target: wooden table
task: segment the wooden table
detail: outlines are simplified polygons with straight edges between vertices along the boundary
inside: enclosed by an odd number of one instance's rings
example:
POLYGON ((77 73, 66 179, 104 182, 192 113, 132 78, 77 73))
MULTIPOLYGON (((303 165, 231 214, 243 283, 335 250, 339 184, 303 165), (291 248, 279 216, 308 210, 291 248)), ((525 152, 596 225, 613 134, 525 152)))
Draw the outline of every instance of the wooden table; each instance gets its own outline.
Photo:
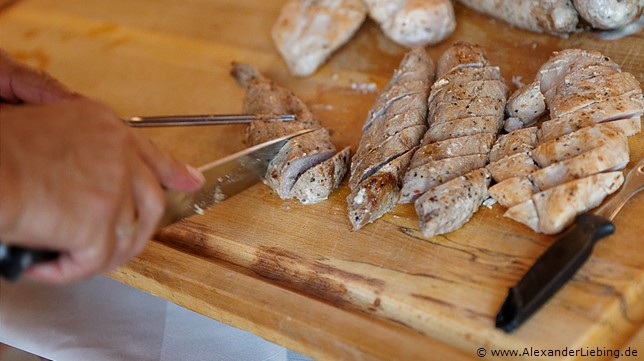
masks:
MULTIPOLYGON (((617 233, 599 243, 589 262, 542 310, 511 336, 495 329, 493 319, 507 291, 555 238, 534 234, 523 226, 503 218, 500 206, 482 210, 460 231, 429 239, 421 238, 412 206, 403 206, 359 232, 350 232, 345 200, 348 193, 346 183, 326 202, 309 206, 281 200, 260 184, 205 212, 161 232, 141 255, 111 274, 113 278, 321 360, 475 360, 478 348, 499 349, 627 348, 641 346, 644 315, 644 222, 644 196, 640 194, 616 217, 617 233)), ((231 61, 250 62, 304 99, 325 125, 332 129, 336 145, 358 147, 361 125, 377 93, 368 88, 384 86, 406 49, 391 43, 370 20, 318 73, 309 78, 292 78, 271 43, 269 32, 283 1, 237 0, 93 0, 21 0, 0 10, 0 45, 18 58, 50 72, 76 90, 109 103, 122 115, 225 113, 240 112, 243 94, 228 74, 231 61)), ((579 33, 563 39, 521 31, 457 5, 458 30, 443 44, 429 49, 434 59, 455 40, 469 40, 487 47, 491 61, 501 67, 504 77, 528 83, 553 50, 574 46, 600 50, 644 81, 644 37, 642 33, 615 41, 600 41, 593 33, 579 33)), ((241 125, 140 130, 178 158, 198 166, 243 148, 241 125)), ((644 136, 630 138, 632 160, 644 157, 644 136)))

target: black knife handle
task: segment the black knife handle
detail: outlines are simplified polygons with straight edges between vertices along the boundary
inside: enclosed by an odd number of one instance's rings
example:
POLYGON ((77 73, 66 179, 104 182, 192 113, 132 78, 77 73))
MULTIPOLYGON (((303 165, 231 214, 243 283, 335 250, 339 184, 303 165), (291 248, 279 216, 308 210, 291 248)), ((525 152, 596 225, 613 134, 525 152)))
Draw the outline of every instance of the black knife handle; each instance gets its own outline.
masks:
POLYGON ((496 327, 510 333, 525 321, 554 295, 577 272, 590 256, 595 243, 602 238, 613 233, 615 228, 612 222, 602 217, 586 213, 576 218, 575 225, 554 242, 537 260, 516 286, 509 289, 508 295, 496 317, 496 327))
POLYGON ((16 246, 10 246, 0 243, 0 278, 4 278, 12 282, 18 279, 26 269, 38 263, 42 263, 52 261, 59 257, 59 253, 55 251, 43 250, 34 250, 16 246))

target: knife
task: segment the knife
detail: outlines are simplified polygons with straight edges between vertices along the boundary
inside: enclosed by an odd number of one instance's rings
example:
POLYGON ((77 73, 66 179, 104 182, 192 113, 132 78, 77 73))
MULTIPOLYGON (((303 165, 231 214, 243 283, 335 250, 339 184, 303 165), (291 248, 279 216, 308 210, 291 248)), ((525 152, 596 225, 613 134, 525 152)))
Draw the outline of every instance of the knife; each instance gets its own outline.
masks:
MULTIPOLYGON (((157 230, 191 216, 195 214, 201 214, 206 209, 248 188, 262 180, 272 159, 290 139, 310 132, 313 130, 307 129, 257 145, 215 161, 199 168, 205 178, 205 182, 202 188, 196 192, 188 193, 167 190, 165 194, 166 198, 166 205, 164 213, 158 225, 157 230)), ((31 266, 38 263, 53 261, 59 256, 59 252, 48 250, 36 250, 0 243, 0 278, 5 278, 10 281, 16 281, 23 272, 31 266)))
POLYGON ((615 225, 611 222, 627 201, 644 188, 644 158, 627 174, 623 188, 609 201, 599 208, 594 214, 586 213, 577 217, 573 226, 548 248, 515 286, 509 289, 508 294, 501 308, 496 317, 496 327, 511 333, 535 312, 567 282, 586 261, 590 256, 595 243, 606 236, 615 232, 615 225))

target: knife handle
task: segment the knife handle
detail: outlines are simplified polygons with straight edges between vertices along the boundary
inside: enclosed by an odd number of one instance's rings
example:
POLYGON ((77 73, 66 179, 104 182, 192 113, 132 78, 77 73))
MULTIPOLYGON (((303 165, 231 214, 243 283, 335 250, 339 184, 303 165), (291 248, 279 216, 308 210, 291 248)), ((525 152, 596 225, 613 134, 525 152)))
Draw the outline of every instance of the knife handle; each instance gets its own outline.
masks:
POLYGON ((47 250, 34 250, 16 246, 10 246, 0 243, 0 278, 4 278, 12 282, 17 280, 22 274, 26 270, 34 264, 48 262, 55 260, 60 256, 59 252, 47 250))
POLYGON ((586 213, 577 217, 574 226, 567 231, 544 252, 516 285, 509 289, 508 295, 496 317, 496 327, 510 333, 520 325, 552 297, 565 283, 569 281, 590 256, 595 243, 602 238, 613 233, 615 228, 611 221, 601 216, 586 213), (571 253, 569 249, 576 249, 575 253, 571 253))

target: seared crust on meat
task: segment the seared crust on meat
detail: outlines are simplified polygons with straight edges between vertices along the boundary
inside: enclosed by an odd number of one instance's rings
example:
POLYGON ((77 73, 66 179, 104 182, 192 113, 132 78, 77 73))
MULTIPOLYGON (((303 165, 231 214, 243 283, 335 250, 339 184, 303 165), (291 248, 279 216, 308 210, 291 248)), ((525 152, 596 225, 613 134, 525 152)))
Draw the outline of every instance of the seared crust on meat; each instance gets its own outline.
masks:
POLYGON ((297 180, 291 190, 292 195, 304 204, 310 204, 317 203, 328 198, 332 191, 337 188, 347 172, 350 156, 350 147, 346 147, 331 158, 312 167, 305 171, 297 180))

